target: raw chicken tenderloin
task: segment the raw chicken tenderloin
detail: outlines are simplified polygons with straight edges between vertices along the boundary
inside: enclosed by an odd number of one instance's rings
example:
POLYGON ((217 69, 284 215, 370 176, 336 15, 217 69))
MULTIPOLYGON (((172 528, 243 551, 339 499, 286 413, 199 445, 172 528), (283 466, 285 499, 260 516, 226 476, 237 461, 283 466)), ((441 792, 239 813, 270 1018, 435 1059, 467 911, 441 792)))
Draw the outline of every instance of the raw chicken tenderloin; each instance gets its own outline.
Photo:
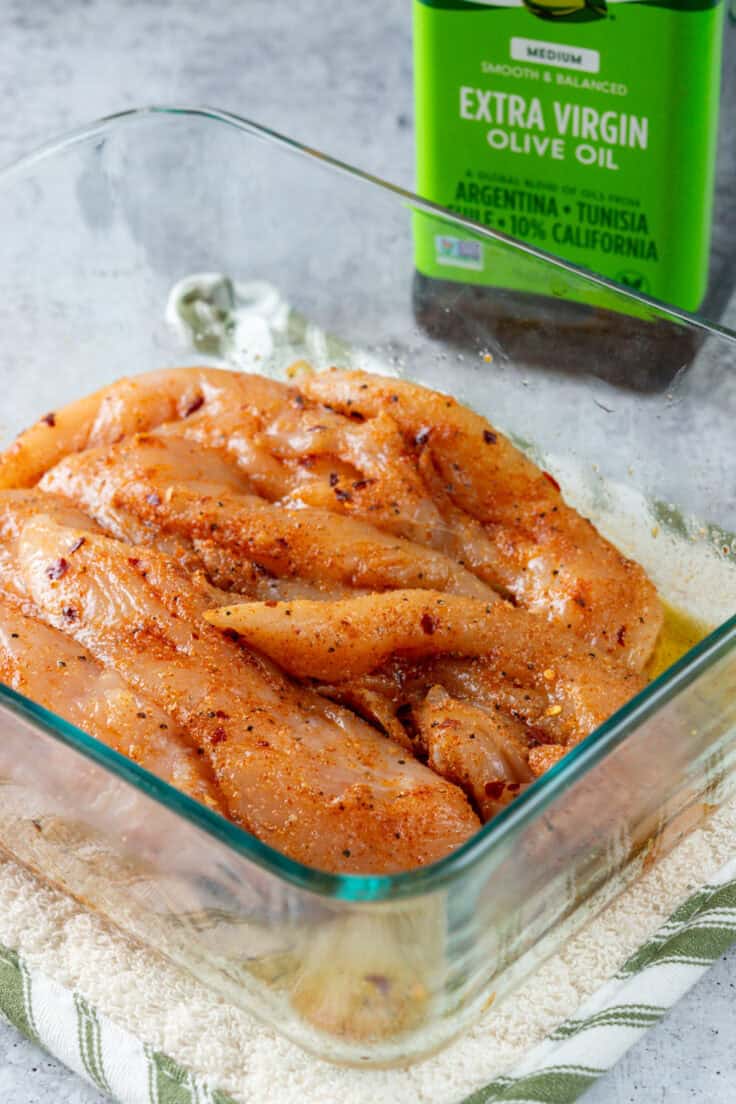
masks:
POLYGON ((237 402, 243 391, 239 374, 219 369, 194 367, 157 371, 122 379, 101 390, 45 415, 35 424, 20 434, 0 458, 0 489, 33 486, 49 468, 65 455, 122 439, 126 435, 147 430, 174 419, 185 419, 205 405, 215 413, 227 405, 237 402))
POLYGON ((569 631, 556 631, 546 620, 501 601, 489 603, 474 598, 417 590, 399 590, 327 602, 302 601, 224 606, 206 612, 208 622, 238 632, 248 644, 276 660, 287 672, 302 678, 349 682, 377 669, 395 656, 417 659, 436 656, 469 657, 484 674, 488 694, 498 693, 498 702, 503 704, 503 684, 508 682, 513 689, 527 687, 544 698, 546 712, 573 742, 584 737, 643 687, 645 678, 627 668, 610 662, 605 653, 594 653, 569 631))
POLYGON ((25 614, 6 597, 0 597, 0 679, 13 689, 73 724, 212 809, 223 813, 223 806, 208 762, 195 751, 169 716, 148 698, 130 688, 116 672, 104 668, 73 638, 25 614))
POLYGON ((523 726, 503 714, 484 710, 470 703, 451 698, 441 686, 435 686, 429 692, 424 701, 413 710, 412 717, 418 731, 418 739, 425 745, 429 765, 445 778, 461 786, 471 797, 484 822, 492 818, 519 793, 523 786, 533 781, 534 775, 528 764, 528 753, 523 726))
POLYGON ((34 489, 28 490, 0 490, 0 591, 22 601, 27 598, 25 583, 18 566, 17 543, 24 524, 41 512, 62 525, 86 531, 78 538, 83 541, 87 532, 100 531, 95 523, 66 499, 55 495, 46 495, 34 489))
POLYGON ((499 586, 512 595, 519 604, 569 626, 592 645, 641 671, 650 657, 662 624, 663 613, 655 588, 639 565, 626 558, 598 533, 592 524, 566 504, 554 479, 533 464, 485 419, 450 397, 407 382, 364 373, 333 370, 303 379, 301 388, 310 399, 372 420, 389 410, 407 442, 428 453, 453 503, 482 524, 495 546, 499 586))
POLYGON ((209 604, 209 590, 160 553, 126 546, 111 539, 66 528, 41 515, 25 524, 19 543, 19 561, 29 593, 51 623, 82 643, 101 662, 115 668, 129 684, 148 696, 173 717, 208 754, 231 817, 267 843, 303 862, 329 871, 393 872, 432 862, 450 852, 476 831, 479 823, 461 790, 443 780, 366 724, 310 692, 294 687, 275 668, 207 625, 200 615, 209 604))
POLYGON ((278 578, 305 579, 319 586, 376 589, 421 587, 496 599, 495 592, 469 571, 442 553, 388 534, 364 522, 313 507, 287 508, 248 493, 248 483, 225 453, 182 438, 142 434, 112 446, 69 455, 46 474, 40 488, 66 496, 114 534, 134 542, 149 543, 152 536, 172 535, 192 543, 208 570, 215 563, 217 585, 247 592, 253 587, 250 578, 241 580, 244 570, 253 575, 252 561, 278 578))

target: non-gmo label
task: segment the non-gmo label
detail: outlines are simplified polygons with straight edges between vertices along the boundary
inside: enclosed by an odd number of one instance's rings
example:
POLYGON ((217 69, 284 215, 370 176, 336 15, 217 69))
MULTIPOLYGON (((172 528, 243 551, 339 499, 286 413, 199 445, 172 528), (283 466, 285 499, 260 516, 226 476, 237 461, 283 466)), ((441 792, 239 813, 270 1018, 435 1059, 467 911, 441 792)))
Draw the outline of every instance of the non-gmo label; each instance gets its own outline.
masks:
POLYGON ((435 257, 437 264, 480 271, 483 267, 483 248, 481 243, 477 241, 445 235, 435 235, 435 257))
POLYGON ((600 51, 514 36, 510 41, 510 55, 513 60, 530 62, 560 68, 572 69, 597 74, 600 70, 600 51))

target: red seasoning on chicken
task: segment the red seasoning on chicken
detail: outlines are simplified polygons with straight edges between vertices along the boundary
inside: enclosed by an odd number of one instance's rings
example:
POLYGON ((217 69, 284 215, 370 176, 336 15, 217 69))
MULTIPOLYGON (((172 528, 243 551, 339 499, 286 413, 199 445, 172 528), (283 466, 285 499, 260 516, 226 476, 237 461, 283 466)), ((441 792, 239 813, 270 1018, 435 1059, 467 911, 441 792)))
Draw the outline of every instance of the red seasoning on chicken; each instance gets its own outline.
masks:
POLYGON ((638 691, 663 621, 657 593, 641 568, 623 556, 564 501, 560 488, 485 420, 447 396, 383 377, 334 371, 301 379, 299 387, 219 369, 186 368, 133 377, 43 417, 0 456, 0 678, 297 861, 332 872, 389 873, 431 863, 455 850, 638 691))

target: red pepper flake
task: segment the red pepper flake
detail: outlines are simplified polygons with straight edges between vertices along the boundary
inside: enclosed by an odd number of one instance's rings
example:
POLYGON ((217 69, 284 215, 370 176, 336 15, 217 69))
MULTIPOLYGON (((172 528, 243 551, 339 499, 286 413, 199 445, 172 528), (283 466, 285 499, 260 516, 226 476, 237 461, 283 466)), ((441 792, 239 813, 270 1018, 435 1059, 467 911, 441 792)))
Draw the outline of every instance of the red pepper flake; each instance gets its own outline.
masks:
POLYGON ((56 417, 55 412, 49 412, 39 420, 44 423, 53 428, 56 424, 56 417))
POLYGON ((434 634, 437 626, 437 621, 428 613, 423 613, 420 623, 422 629, 425 634, 430 635, 434 634))
POLYGON ((152 492, 146 496, 146 502, 153 506, 161 506, 161 501, 160 497, 156 492, 152 492))
POLYGON ((575 595, 574 600, 577 605, 582 608, 586 608, 586 603, 584 599, 581 595, 575 595))
POLYGON ((278 602, 275 600, 268 600, 264 603, 267 608, 273 608, 277 606, 278 602))
POLYGON ((521 784, 517 782, 513 782, 511 783, 507 783, 507 787, 508 791, 514 793, 519 791, 521 787, 521 784))
POLYGON ((61 557, 46 568, 46 574, 49 579, 56 580, 62 578, 68 569, 68 562, 62 557, 61 557))
POLYGON ((342 502, 348 501, 352 501, 352 496, 350 492, 342 489, 338 487, 334 487, 334 492, 337 499, 342 502))
POLYGON ((333 489, 337 485, 339 481, 339 477, 337 473, 333 472, 329 476, 329 484, 333 489))
POLYGON ((212 735, 211 742, 212 744, 216 745, 226 740, 227 736, 226 732, 224 728, 219 725, 214 731, 212 735))
POLYGON ((362 423, 366 420, 364 415, 358 411, 350 411, 348 416, 352 420, 357 423, 362 423))
POLYGON ((221 709, 215 710, 215 716, 220 719, 228 719, 229 715, 221 709))
POLYGON ((140 563, 139 558, 131 557, 127 560, 129 565, 133 567, 137 567, 140 563))
POLYGON ((543 471, 542 474, 552 485, 558 492, 561 490, 560 486, 556 479, 547 471, 543 471))
POLYGON ((78 537, 73 543, 70 547, 69 552, 74 553, 85 544, 86 538, 84 537, 78 537))
POLYGON ((260 739, 256 741, 256 746, 260 748, 268 748, 272 745, 266 740, 260 739))
POLYGON ((495 800, 500 799, 503 794, 507 784, 501 780, 485 782, 484 789, 487 796, 495 800))
POLYGON ((626 631, 626 625, 620 627, 617 633, 617 640, 619 645, 624 647, 625 643, 626 631))
POLYGON ((70 606, 63 609, 62 613, 65 620, 72 623, 78 620, 78 611, 73 607, 70 606))
POLYGON ((204 403, 204 395, 199 395, 193 399, 184 412, 184 418, 188 418, 190 416, 202 407, 204 403))
POLYGON ((486 444, 495 444, 497 441, 497 434, 487 429, 483 431, 483 439, 486 444))

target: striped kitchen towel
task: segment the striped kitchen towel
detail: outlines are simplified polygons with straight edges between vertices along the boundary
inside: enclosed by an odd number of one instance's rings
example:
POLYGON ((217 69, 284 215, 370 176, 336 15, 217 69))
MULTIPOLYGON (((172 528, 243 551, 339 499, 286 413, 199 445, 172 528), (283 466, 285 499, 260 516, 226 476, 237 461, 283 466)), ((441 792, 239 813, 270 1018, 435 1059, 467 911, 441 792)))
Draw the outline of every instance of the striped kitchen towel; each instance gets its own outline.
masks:
MULTIPOLYGON (((736 940, 736 861, 723 868, 717 877, 687 899, 660 929, 635 952, 615 975, 509 1072, 463 1098, 462 1104, 512 1101, 516 1104, 567 1104, 577 1099, 601 1075, 700 978, 701 974, 736 940)), ((0 1010, 12 1024, 102 1091, 125 1104, 236 1104, 234 1098, 119 1026, 80 995, 27 965, 14 950, 0 946, 0 1010)), ((343 1077, 365 1077, 362 1071, 339 1071, 343 1077)))

